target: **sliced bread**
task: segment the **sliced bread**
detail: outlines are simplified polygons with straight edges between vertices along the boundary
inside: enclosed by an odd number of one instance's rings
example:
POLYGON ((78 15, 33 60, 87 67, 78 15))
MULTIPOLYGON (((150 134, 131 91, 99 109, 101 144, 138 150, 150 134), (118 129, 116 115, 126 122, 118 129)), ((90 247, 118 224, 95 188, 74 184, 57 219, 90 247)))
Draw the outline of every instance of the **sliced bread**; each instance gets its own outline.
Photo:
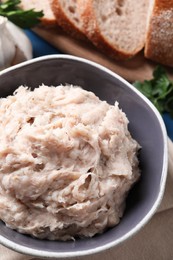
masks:
POLYGON ((144 47, 146 32, 147 19, 149 3, 150 0, 142 0, 138 1, 134 0, 99 0, 79 0, 81 9, 80 11, 82 19, 83 25, 83 29, 89 39, 100 49, 106 53, 114 58, 119 59, 130 58, 136 54, 144 47))
POLYGON ((86 35, 85 37, 82 30, 82 25, 79 12, 78 11, 79 1, 77 0, 52 0, 52 9, 57 20, 57 23, 68 33, 76 38, 81 39, 86 39, 86 35))
POLYGON ((43 18, 41 18, 41 23, 45 26, 52 26, 57 25, 56 19, 50 5, 51 1, 52 0, 21 0, 20 6, 23 10, 34 9, 37 11, 41 11, 42 10, 44 14, 43 18))
POLYGON ((145 57, 158 62, 166 65, 173 66, 173 0, 154 0, 153 3, 153 8, 152 6, 149 22, 146 40, 145 51, 145 57))

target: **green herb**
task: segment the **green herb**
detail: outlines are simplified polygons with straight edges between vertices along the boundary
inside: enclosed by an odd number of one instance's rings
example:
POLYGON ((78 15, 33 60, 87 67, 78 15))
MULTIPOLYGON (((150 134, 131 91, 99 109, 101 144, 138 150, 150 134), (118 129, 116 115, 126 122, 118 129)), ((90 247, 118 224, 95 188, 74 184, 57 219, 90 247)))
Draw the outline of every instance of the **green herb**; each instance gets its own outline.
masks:
POLYGON ((3 16, 7 17, 9 20, 18 26, 24 29, 29 28, 30 28, 36 25, 40 22, 40 18, 43 16, 43 12, 41 11, 34 11, 34 9, 27 10, 25 11, 20 9, 19 5, 21 1, 19 0, 9 0, 2 3, 0 2, 0 15, 3 16))
POLYGON ((154 104, 161 114, 164 112, 168 112, 173 118, 173 81, 171 81, 168 77, 166 72, 164 68, 160 66, 157 66, 153 73, 153 78, 150 80, 146 80, 143 82, 135 81, 134 86, 140 91, 154 104))

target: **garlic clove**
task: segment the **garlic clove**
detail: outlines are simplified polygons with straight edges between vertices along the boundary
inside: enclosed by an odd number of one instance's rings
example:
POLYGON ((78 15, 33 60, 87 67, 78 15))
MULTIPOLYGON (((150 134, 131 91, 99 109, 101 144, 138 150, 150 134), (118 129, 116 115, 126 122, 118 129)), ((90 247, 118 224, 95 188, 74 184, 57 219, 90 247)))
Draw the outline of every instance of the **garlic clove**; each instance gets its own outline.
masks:
POLYGON ((0 16, 0 70, 4 69, 15 64, 28 60, 32 58, 32 46, 30 41, 24 32, 18 27, 7 19, 6 17, 0 16))
POLYGON ((32 46, 30 41, 24 32, 18 27, 14 24, 11 22, 9 20, 6 26, 9 32, 13 38, 14 41, 16 45, 19 50, 18 53, 20 53, 20 56, 22 56, 22 53, 25 58, 25 60, 28 60, 32 58, 32 46))
POLYGON ((0 70, 6 68, 10 66, 13 59, 14 59, 16 52, 16 47, 14 41, 9 32, 6 28, 7 23, 8 21, 6 17, 0 16, 0 70))

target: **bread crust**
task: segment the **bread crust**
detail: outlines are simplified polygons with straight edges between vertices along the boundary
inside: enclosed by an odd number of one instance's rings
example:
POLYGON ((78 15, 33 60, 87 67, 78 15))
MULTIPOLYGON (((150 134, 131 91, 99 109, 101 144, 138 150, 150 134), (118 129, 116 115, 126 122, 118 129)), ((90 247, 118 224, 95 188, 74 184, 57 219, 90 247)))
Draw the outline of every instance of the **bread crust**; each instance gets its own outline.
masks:
POLYGON ((48 28, 56 28, 58 25, 56 19, 55 20, 47 18, 48 17, 43 17, 39 20, 42 22, 38 25, 41 26, 48 28))
POLYGON ((105 40, 104 36, 101 33, 99 27, 97 23, 97 19, 94 11, 93 4, 93 0, 83 0, 82 3, 83 7, 82 8, 81 15, 83 23, 83 29, 85 33, 92 43, 99 49, 106 54, 113 58, 113 59, 120 60, 128 59, 132 57, 143 49, 144 45, 144 43, 131 53, 126 52, 114 44, 114 46, 112 46, 109 42, 105 40))
POLYGON ((78 39, 85 40, 86 40, 86 37, 80 29, 73 23, 71 21, 64 11, 61 7, 61 3, 60 5, 59 0, 52 0, 51 3, 51 7, 54 14, 56 18, 57 24, 65 31, 72 36, 78 39))
POLYGON ((154 3, 153 9, 151 14, 147 33, 146 41, 144 53, 145 57, 165 65, 172 66, 173 66, 173 0, 155 0, 154 3))
POLYGON ((155 11, 156 13, 160 13, 160 11, 161 11, 167 10, 173 8, 173 1, 171 0, 155 0, 154 3, 155 11))

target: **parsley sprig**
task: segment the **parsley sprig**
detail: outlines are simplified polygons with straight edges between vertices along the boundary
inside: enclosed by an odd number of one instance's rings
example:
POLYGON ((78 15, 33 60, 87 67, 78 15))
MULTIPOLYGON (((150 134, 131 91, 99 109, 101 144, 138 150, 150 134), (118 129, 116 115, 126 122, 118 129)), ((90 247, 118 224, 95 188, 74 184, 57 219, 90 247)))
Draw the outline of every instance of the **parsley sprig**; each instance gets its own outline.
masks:
POLYGON ((166 72, 164 68, 160 66, 157 66, 153 73, 153 78, 150 80, 146 80, 142 82, 136 81, 133 85, 140 91, 154 104, 161 114, 165 113, 163 112, 168 112, 173 118, 173 81, 171 81, 168 77, 166 72))
POLYGON ((21 7, 20 9, 19 5, 21 1, 19 0, 9 0, 2 3, 0 0, 0 15, 3 16, 7 17, 9 20, 18 26, 24 29, 29 28, 30 28, 36 25, 40 22, 40 19, 43 15, 43 11, 35 11, 34 9, 26 10, 21 10, 21 7))

